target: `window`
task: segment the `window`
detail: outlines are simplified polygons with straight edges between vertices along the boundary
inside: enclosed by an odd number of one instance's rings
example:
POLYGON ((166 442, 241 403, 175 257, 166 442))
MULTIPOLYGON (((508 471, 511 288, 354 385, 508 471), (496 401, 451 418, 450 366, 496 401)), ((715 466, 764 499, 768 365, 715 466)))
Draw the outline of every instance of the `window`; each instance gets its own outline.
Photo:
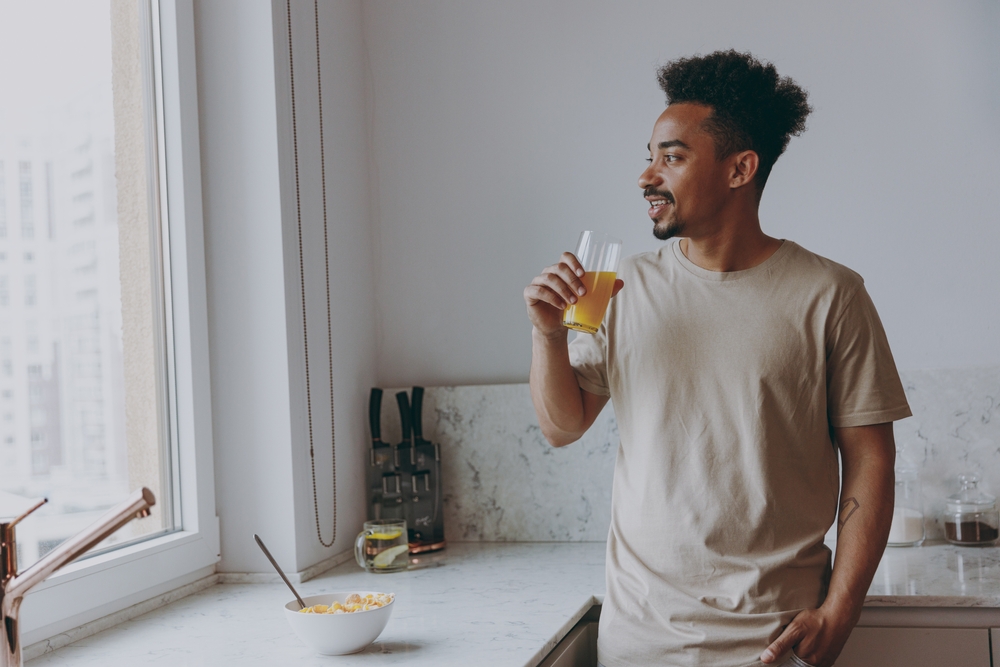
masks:
POLYGON ((93 163, 88 163, 83 166, 71 172, 71 177, 75 180, 79 180, 88 178, 92 175, 93 169, 93 163))
MULTIPOLYGON (((144 433, 154 444, 144 448, 129 447, 126 403, 130 400, 128 374, 136 364, 124 350, 126 343, 154 361, 166 357, 160 346, 164 337, 130 335, 128 324, 145 317, 147 330, 167 321, 153 312, 156 304, 122 300, 123 285, 134 280, 158 286, 159 266, 138 266, 134 275, 120 275, 120 251, 156 252, 156 229, 145 208, 132 218, 128 229, 117 226, 118 195, 147 198, 155 177, 158 146, 143 135, 116 132, 116 123, 131 121, 139 128, 155 125, 155 115, 143 115, 142 99, 115 99, 112 83, 111 3, 107 0, 85 0, 63 14, 36 2, 36 10, 3 8, 23 29, 12 37, 30 55, 31 43, 52 52, 57 63, 71 57, 81 62, 56 72, 48 63, 54 57, 22 59, 22 75, 48 84, 33 95, 9 95, 1 102, 3 115, 12 119, 3 145, 9 162, 17 162, 22 237, 7 241, 9 249, 22 255, 25 263, 10 267, 20 294, 8 319, 15 348, 26 354, 13 356, 12 376, 28 398, 16 404, 21 424, 18 473, 3 475, 4 490, 29 498, 48 497, 49 503, 32 518, 32 527, 20 538, 26 558, 40 552, 35 543, 59 524, 63 537, 75 534, 135 487, 150 486, 163 503, 150 520, 132 523, 108 540, 104 547, 173 530, 170 455, 166 424, 157 424, 158 432, 144 433), (143 174, 137 185, 125 182, 102 188, 104 181, 115 181, 116 162, 143 174), (91 269, 83 279, 64 258, 73 247, 85 247, 83 259, 91 269), (145 249, 125 245, 144 232, 145 249), (44 234, 40 222, 51 219, 44 234), (128 116, 129 104, 139 112, 128 116)), ((166 392, 158 387, 130 387, 151 394, 151 404, 164 399, 166 392)), ((143 86, 125 76, 117 84, 143 86)), ((153 405, 151 413, 165 416, 166 409, 153 405)), ((160 368, 151 377, 166 377, 160 368)))
POLYGON ((27 260, 5 268, 0 288, 5 344, 0 344, 0 379, 11 391, 12 427, 4 426, 1 490, 28 497, 48 496, 50 503, 18 526, 19 565, 22 569, 73 535, 138 486, 149 486, 158 498, 152 517, 131 522, 90 555, 71 564, 29 593, 22 609, 22 641, 26 646, 211 573, 218 556, 218 528, 215 520, 207 364, 192 364, 192 356, 207 348, 203 269, 187 259, 202 257, 199 179, 183 177, 199 168, 192 1, 181 0, 73 0, 53 11, 49 3, 0 3, 0 62, 19 62, 19 68, 0 70, 0 160, 8 169, 0 174, 0 213, 11 201, 21 233, 0 234, 0 253, 27 260), (144 259, 128 263, 120 275, 120 255, 144 259))
POLYGON ((40 351, 38 322, 33 320, 28 320, 25 324, 26 341, 25 345, 26 351, 29 355, 37 355, 40 351))
POLYGON ((34 237, 34 200, 32 180, 32 165, 30 161, 21 161, 19 164, 20 203, 21 207, 21 224, 22 238, 26 239, 30 239, 34 237))
POLYGON ((0 160, 0 238, 5 238, 7 234, 6 198, 6 187, 5 168, 4 161, 0 160))
POLYGON ((32 275, 28 275, 24 277, 25 299, 25 306, 35 306, 37 301, 37 285, 36 276, 32 275))
POLYGON ((73 220, 73 226, 79 226, 88 225, 94 223, 95 219, 95 215, 91 212, 77 218, 73 220))
POLYGON ((5 336, 0 338, 0 376, 9 378, 13 376, 12 346, 10 337, 5 336))

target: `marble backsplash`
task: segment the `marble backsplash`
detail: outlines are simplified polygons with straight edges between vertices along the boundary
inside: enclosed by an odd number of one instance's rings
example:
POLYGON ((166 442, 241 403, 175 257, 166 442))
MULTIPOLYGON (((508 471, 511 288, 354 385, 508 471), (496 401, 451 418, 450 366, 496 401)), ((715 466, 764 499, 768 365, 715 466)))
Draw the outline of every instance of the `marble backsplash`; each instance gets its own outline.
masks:
MULTIPOLYGON (((553 448, 543 439, 526 384, 426 388, 423 401, 423 437, 441 444, 445 537, 452 541, 605 541, 610 521, 611 486, 618 443, 617 425, 610 404, 580 441, 562 448, 553 448)), ((393 390, 385 390, 382 413, 382 439, 387 442, 400 441, 399 417, 393 390)))
POLYGON ((980 477, 979 489, 994 496, 1000 495, 1000 367, 900 372, 913 417, 895 423, 895 437, 905 456, 919 468, 924 502, 926 535, 928 539, 944 539, 941 515, 945 512, 945 498, 959 491, 958 475, 972 473, 980 477))
MULTIPOLYGON (((609 524, 612 478, 618 443, 617 425, 610 404, 581 441, 563 448, 553 448, 542 438, 526 384, 426 388, 423 413, 424 437, 441 444, 446 538, 453 541, 605 541, 609 524)), ((1000 494, 1000 367, 981 368, 902 372, 901 376, 914 416, 896 423, 895 436, 904 453, 921 471, 928 539, 944 538, 941 520, 946 496, 958 490, 957 475, 971 471, 981 478, 980 488, 994 495, 1000 494)), ((400 430, 393 390, 386 390, 382 414, 383 440, 398 443, 400 430)))

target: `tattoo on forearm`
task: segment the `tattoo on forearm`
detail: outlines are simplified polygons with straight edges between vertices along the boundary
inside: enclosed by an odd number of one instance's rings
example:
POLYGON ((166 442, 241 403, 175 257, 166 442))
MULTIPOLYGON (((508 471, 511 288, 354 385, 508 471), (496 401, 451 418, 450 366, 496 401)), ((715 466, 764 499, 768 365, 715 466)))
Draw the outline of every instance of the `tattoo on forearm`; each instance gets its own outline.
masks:
POLYGON ((851 497, 846 499, 841 503, 838 522, 838 534, 844 527, 848 521, 859 508, 861 504, 853 497, 851 497))

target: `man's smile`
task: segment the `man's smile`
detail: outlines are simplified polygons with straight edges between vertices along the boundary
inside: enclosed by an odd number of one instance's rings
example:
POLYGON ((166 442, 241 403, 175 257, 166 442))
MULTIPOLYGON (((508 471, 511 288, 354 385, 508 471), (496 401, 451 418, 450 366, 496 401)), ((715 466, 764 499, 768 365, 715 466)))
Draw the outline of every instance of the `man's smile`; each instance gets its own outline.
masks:
POLYGON ((667 209, 667 206, 675 203, 673 195, 669 193, 647 193, 645 198, 649 203, 648 215, 651 219, 656 220, 663 216, 667 209))

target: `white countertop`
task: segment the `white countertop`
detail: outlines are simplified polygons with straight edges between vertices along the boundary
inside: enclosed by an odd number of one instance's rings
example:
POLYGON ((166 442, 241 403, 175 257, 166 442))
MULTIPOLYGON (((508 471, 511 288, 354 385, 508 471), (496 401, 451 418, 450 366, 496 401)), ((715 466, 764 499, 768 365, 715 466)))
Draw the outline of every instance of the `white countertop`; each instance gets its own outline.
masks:
POLYGON ((1000 547, 961 547, 942 542, 915 547, 887 547, 866 597, 865 607, 926 607, 967 608, 984 607, 1000 609, 1000 547))
MULTIPOLYGON (((472 660, 484 665, 535 666, 586 612, 604 596, 604 543, 453 543, 446 549, 444 566, 383 575, 366 574, 351 561, 299 586, 303 596, 341 590, 379 590, 397 594, 393 616, 380 638, 363 653, 338 657, 317 656, 299 642, 283 617, 282 606, 292 598, 283 584, 220 584, 28 662, 29 667, 145 664, 182 665, 317 665, 467 665, 472 660)), ((940 544, 887 550, 865 603, 870 606, 921 607, 1000 607, 1000 548, 964 548, 940 544)))

